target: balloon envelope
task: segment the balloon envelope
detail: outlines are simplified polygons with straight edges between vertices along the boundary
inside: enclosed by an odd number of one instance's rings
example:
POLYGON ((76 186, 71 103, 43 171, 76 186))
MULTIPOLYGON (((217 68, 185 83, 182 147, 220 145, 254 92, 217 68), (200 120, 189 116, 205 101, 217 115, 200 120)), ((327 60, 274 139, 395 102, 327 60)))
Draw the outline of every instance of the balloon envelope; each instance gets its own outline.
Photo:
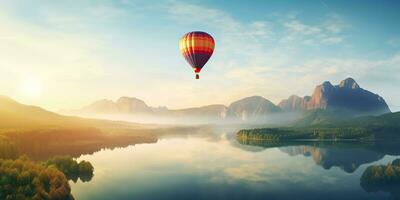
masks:
POLYGON ((207 33, 199 31, 190 32, 185 34, 180 40, 179 44, 181 53, 194 70, 196 74, 200 72, 203 67, 207 62, 213 53, 215 45, 214 39, 207 33))

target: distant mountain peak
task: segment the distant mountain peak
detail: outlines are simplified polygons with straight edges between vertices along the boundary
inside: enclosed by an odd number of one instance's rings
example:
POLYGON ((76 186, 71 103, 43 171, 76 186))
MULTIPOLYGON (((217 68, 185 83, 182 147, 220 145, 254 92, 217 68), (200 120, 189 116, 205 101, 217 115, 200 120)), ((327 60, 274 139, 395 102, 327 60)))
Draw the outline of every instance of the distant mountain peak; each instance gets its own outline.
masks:
POLYGON ((291 97, 290 95, 288 99, 301 99, 301 97, 297 95, 291 95, 291 97))
POLYGON ((322 85, 322 86, 327 87, 333 87, 333 86, 330 81, 324 81, 322 85))
POLYGON ((242 101, 251 100, 262 100, 262 101, 266 100, 269 101, 263 97, 258 95, 254 95, 254 96, 245 97, 245 98, 239 100, 239 101, 244 100, 242 101))
POLYGON ((311 97, 306 96, 302 98, 292 95, 287 99, 280 101, 279 106, 284 110, 294 112, 318 109, 336 109, 345 110, 356 115, 375 115, 390 112, 388 107, 383 98, 378 95, 361 88, 354 79, 349 77, 341 81, 339 85, 333 86, 329 81, 325 81, 320 85, 316 86, 311 97))
POLYGON ((119 114, 140 113, 150 113, 154 110, 150 107, 143 101, 134 97, 128 97, 124 96, 119 98, 115 102, 111 100, 107 99, 103 99, 96 101, 89 105, 82 108, 81 110, 85 113, 109 114, 119 114))
POLYGON ((152 113, 153 111, 144 101, 134 97, 129 97, 123 96, 125 97, 121 97, 115 102, 119 110, 123 113, 134 113, 132 112, 141 113, 152 113))
POLYGON ((322 85, 317 86, 315 90, 314 89, 314 93, 323 92, 328 92, 332 90, 333 88, 334 90, 334 86, 329 82, 331 81, 326 81, 321 84, 322 85))
POLYGON ((118 98, 116 102, 119 103, 117 102, 132 101, 136 101, 145 102, 135 97, 123 96, 119 98, 118 98))
POLYGON ((233 118, 231 117, 236 118, 244 121, 259 118, 265 117, 267 115, 273 113, 281 112, 283 110, 277 106, 270 101, 261 96, 251 96, 236 101, 230 104, 227 111, 227 116, 233 118))
POLYGON ((302 111, 306 109, 306 100, 304 99, 308 99, 305 97, 303 98, 296 95, 292 95, 287 99, 285 99, 281 101, 278 105, 282 110, 287 111, 296 111, 294 112, 302 111))
POLYGON ((273 105, 275 106, 272 102, 265 98, 261 96, 258 96, 254 95, 256 96, 251 96, 243 98, 232 103, 231 103, 229 107, 234 106, 236 104, 246 104, 250 105, 263 104, 273 105))
POLYGON ((341 81, 339 85, 340 88, 356 89, 360 88, 360 87, 354 79, 349 77, 350 78, 346 78, 346 79, 341 81))

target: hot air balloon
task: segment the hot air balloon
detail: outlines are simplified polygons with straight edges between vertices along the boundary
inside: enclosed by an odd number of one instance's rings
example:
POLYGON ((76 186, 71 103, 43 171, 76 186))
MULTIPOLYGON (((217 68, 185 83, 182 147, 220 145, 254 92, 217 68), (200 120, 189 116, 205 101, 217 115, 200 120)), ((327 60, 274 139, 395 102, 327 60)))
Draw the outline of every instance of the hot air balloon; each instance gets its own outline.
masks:
POLYGON ((186 60, 191 66, 196 74, 196 79, 199 79, 199 74, 204 65, 205 65, 213 53, 215 44, 214 40, 212 36, 205 32, 197 31, 193 31, 195 32, 190 32, 185 34, 180 40, 179 44, 181 52, 186 60))

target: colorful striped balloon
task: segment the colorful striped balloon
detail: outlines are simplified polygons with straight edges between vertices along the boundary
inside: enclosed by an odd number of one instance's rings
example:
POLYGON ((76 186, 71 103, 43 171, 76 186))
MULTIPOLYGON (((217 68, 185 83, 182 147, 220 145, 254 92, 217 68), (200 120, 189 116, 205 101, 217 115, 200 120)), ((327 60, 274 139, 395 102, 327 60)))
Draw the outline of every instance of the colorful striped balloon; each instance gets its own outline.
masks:
POLYGON ((185 34, 181 39, 179 43, 181 53, 182 53, 186 60, 191 66, 196 74, 196 80, 200 77, 198 75, 203 67, 207 62, 213 53, 215 44, 214 40, 211 35, 207 33, 199 31, 190 32, 185 34))

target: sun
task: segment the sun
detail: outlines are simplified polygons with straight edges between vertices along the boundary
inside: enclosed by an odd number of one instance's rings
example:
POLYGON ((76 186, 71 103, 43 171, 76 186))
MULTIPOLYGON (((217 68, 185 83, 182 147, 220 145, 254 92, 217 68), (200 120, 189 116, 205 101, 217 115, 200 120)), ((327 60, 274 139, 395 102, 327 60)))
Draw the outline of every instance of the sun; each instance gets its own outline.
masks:
POLYGON ((40 80, 38 77, 32 76, 27 76, 22 79, 20 85, 20 91, 22 95, 30 97, 39 97, 41 94, 42 89, 42 85, 40 80))

